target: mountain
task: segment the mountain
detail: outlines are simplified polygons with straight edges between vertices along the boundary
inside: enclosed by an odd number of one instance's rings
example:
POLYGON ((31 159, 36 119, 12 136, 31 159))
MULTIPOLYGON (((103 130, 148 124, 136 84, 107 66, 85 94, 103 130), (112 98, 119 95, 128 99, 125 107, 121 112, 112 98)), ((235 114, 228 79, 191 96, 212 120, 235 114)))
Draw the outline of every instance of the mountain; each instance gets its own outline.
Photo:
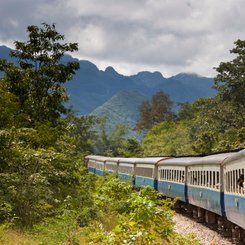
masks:
MULTIPOLYGON (((169 78, 165 78, 160 72, 156 72, 142 71, 137 74, 130 76, 125 76, 117 72, 113 67, 109 66, 103 71, 99 70, 97 66, 89 61, 75 59, 69 55, 65 55, 61 62, 65 63, 71 61, 77 60, 80 64, 80 68, 73 77, 72 81, 68 81, 65 85, 70 96, 69 104, 77 111, 77 114, 87 114, 104 115, 111 119, 111 124, 124 122, 131 127, 135 121, 138 115, 138 106, 141 101, 151 97, 155 93, 161 90, 169 94, 171 99, 175 105, 180 102, 191 102, 203 97, 212 96, 217 93, 212 87, 214 82, 212 78, 201 77, 195 74, 191 74, 181 73, 169 78)), ((9 61, 14 62, 16 61, 7 54, 12 50, 5 46, 0 46, 0 57, 9 61)))

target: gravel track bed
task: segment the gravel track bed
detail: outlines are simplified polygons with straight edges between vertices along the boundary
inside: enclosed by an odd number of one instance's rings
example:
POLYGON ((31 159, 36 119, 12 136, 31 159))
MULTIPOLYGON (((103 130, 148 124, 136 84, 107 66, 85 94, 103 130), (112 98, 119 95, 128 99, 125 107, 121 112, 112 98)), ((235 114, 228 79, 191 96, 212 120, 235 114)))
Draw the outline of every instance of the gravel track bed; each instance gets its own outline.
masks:
POLYGON ((202 245, 231 245, 235 244, 231 242, 231 240, 224 237, 217 232, 209 228, 203 224, 202 223, 198 223, 190 218, 185 216, 178 213, 176 213, 173 218, 173 221, 176 223, 174 227, 175 231, 180 234, 186 235, 192 233, 196 235, 197 239, 199 239, 200 240, 202 245))

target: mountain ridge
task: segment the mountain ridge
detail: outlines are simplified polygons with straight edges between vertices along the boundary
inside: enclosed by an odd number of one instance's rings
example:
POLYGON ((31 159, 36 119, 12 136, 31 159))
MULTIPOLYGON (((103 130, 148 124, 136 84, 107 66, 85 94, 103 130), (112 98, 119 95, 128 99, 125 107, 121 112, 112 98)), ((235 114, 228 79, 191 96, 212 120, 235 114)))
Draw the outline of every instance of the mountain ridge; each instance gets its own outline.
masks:
MULTIPOLYGON (((216 92, 212 87, 215 81, 211 78, 203 77, 196 74, 180 73, 174 76, 166 78, 158 71, 151 72, 149 71, 141 71, 134 75, 126 76, 119 73, 111 66, 108 66, 104 71, 99 69, 95 64, 87 60, 79 60, 66 53, 61 62, 65 63, 69 61, 78 61, 80 65, 80 68, 73 77, 73 79, 65 84, 67 92, 70 97, 69 105, 74 108, 78 115, 96 114, 96 113, 100 114, 103 106, 108 106, 107 102, 115 101, 115 97, 123 101, 122 97, 123 93, 120 94, 120 91, 136 91, 141 94, 146 98, 150 98, 154 94, 159 91, 163 91, 169 95, 175 106, 179 103, 192 102, 202 97, 212 96, 216 94, 216 92)), ((125 107, 129 107, 124 110, 133 110, 128 114, 133 115, 138 115, 138 104, 134 102, 134 97, 130 97, 126 92, 127 104, 125 101, 125 107), (135 106, 134 108, 129 104, 131 103, 135 106)), ((8 54, 11 49, 5 46, 0 46, 0 58, 5 59, 11 62, 15 62, 15 59, 9 56, 8 54)), ((119 108, 112 109, 118 111, 119 108)), ((131 120, 135 121, 135 117, 131 120)))

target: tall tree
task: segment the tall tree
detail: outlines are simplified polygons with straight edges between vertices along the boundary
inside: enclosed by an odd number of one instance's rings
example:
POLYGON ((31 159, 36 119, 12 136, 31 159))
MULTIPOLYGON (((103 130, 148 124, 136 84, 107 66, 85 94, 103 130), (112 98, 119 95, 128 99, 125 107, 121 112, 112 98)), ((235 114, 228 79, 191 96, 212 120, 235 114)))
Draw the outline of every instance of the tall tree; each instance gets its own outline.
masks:
POLYGON ((25 42, 16 41, 15 44, 16 50, 11 52, 11 56, 16 58, 18 64, 9 63, 4 60, 0 60, 0 70, 5 72, 5 78, 8 83, 9 91, 19 98, 21 111, 30 116, 31 119, 35 121, 48 121, 55 124, 60 115, 67 112, 64 106, 64 102, 68 100, 63 84, 72 78, 72 74, 79 68, 79 62, 69 62, 65 64, 62 64, 61 60, 67 50, 71 52, 78 50, 78 43, 61 43, 65 37, 57 32, 54 24, 50 25, 43 22, 41 29, 37 26, 28 26, 27 29, 29 39, 25 42))
POLYGON ((144 130, 148 130, 154 126, 155 125, 163 121, 165 121, 169 119, 172 113, 171 114, 171 109, 172 103, 170 99, 169 95, 161 91, 160 91, 155 94, 152 97, 150 103, 149 101, 145 101, 139 106, 139 110, 140 116, 138 120, 136 125, 136 129, 140 131, 144 130))
POLYGON ((215 69, 218 73, 215 79, 215 87, 219 92, 219 94, 224 101, 229 101, 233 103, 236 107, 240 109, 240 108, 244 110, 245 106, 245 40, 238 39, 235 43, 236 47, 231 50, 231 53, 236 55, 236 58, 229 62, 221 62, 219 66, 215 69))

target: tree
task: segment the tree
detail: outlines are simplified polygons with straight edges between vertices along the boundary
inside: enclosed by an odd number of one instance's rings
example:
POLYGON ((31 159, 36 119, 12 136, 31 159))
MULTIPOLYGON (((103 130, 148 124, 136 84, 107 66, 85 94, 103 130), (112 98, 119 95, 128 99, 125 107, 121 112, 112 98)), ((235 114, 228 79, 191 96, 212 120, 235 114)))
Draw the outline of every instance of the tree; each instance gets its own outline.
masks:
POLYGON ((63 103, 68 100, 63 84, 72 78, 72 74, 79 68, 79 62, 69 62, 65 64, 60 63, 65 52, 69 51, 72 52, 78 49, 77 43, 61 44, 61 41, 64 40, 64 36, 58 33, 55 28, 55 25, 50 25, 43 23, 43 29, 36 26, 28 26, 27 29, 29 39, 25 42, 16 41, 15 44, 16 50, 11 52, 11 56, 17 58, 17 65, 8 62, 4 60, 0 60, 0 70, 6 74, 4 78, 8 83, 9 91, 19 98, 20 112, 29 115, 32 121, 48 121, 56 124, 59 117, 67 111, 63 103))
POLYGON ((165 93, 161 91, 160 91, 153 95, 150 102, 148 101, 144 101, 139 107, 139 111, 140 115, 136 125, 136 129, 140 131, 145 129, 148 130, 153 126, 163 121, 164 121, 168 120, 171 116, 172 115, 171 110, 172 103, 169 97, 170 96, 165 93))
POLYGON ((82 214, 83 208, 88 208, 92 206, 90 196, 88 176, 82 166, 83 157, 90 148, 90 142, 88 138, 93 135, 92 124, 92 118, 69 119, 61 118, 61 113, 66 113, 64 102, 67 98, 63 85, 71 76, 78 67, 78 62, 62 64, 62 57, 66 51, 72 51, 77 49, 77 44, 60 44, 64 37, 57 32, 54 25, 43 24, 43 28, 28 26, 29 39, 26 43, 16 42, 16 51, 11 52, 13 56, 17 58, 17 64, 9 63, 4 60, 0 60, 0 70, 5 72, 4 77, 0 79, 0 199, 0 223, 13 218, 20 227, 33 226, 45 218, 60 215, 69 200, 69 208, 75 212, 77 219, 83 219, 87 214, 82 214))
POLYGON ((245 40, 238 39, 235 43, 236 47, 231 50, 231 53, 238 56, 230 62, 221 62, 219 67, 215 68, 218 73, 215 79, 215 87, 219 92, 219 94, 224 101, 229 101, 233 103, 238 109, 242 109, 244 112, 245 104, 245 48, 245 40))

